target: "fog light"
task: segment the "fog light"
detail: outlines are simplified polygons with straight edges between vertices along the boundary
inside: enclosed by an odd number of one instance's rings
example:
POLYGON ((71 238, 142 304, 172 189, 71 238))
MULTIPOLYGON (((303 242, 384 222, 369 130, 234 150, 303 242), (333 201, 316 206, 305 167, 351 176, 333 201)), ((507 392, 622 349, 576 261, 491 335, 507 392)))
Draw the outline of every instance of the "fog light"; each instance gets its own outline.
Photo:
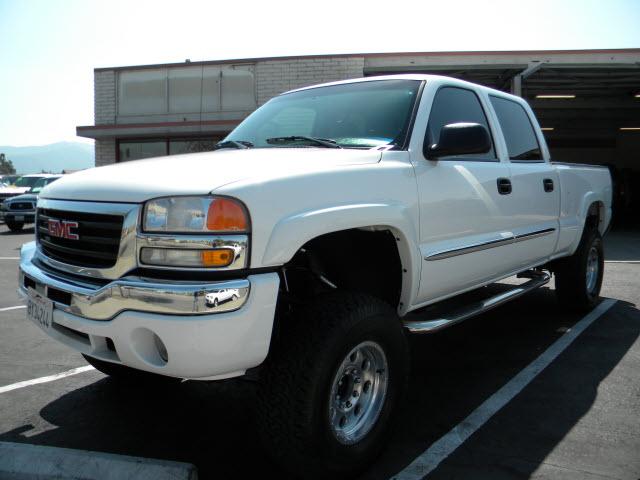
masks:
POLYGON ((234 252, 232 249, 224 248, 225 249, 208 250, 202 251, 201 256, 202 260, 202 264, 205 266, 221 267, 228 266, 233 260, 234 252))
POLYGON ((159 337, 159 336, 154 334, 154 340, 158 353, 161 358, 165 363, 168 362, 168 353, 166 347, 162 341, 159 337))
POLYGON ((235 251, 230 248, 222 248, 205 250, 195 249, 180 249, 150 248, 146 247, 141 249, 140 260, 142 264, 175 267, 225 267, 231 264, 235 258, 235 251))

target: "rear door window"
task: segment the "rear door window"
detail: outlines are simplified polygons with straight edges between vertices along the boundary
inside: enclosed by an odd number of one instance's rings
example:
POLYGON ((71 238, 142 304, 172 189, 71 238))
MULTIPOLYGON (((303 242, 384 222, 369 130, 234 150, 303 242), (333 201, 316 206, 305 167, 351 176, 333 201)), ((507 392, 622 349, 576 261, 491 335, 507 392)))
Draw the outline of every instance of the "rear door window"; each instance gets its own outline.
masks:
POLYGON ((542 161, 543 159, 541 150, 535 132, 534 128, 528 115, 524 108, 519 103, 499 97, 490 96, 490 100, 498 118, 506 143, 510 160, 523 161, 542 161))

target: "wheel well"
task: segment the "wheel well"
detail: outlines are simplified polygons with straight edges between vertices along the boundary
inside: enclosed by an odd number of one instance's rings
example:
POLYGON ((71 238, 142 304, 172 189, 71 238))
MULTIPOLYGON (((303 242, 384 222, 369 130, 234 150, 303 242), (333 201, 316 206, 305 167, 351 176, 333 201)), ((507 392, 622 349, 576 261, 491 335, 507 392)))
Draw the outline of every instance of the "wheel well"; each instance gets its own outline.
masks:
POLYGON ((306 243, 281 270, 281 284, 285 294, 294 301, 305 302, 321 293, 333 290, 344 290, 365 293, 375 296, 395 307, 398 305, 402 286, 402 268, 395 235, 390 230, 350 229, 322 235, 306 243))
POLYGON ((605 217, 604 212, 604 203, 597 201, 599 202, 594 202, 590 205, 586 216, 585 225, 585 229, 590 228, 597 228, 603 234, 605 217))

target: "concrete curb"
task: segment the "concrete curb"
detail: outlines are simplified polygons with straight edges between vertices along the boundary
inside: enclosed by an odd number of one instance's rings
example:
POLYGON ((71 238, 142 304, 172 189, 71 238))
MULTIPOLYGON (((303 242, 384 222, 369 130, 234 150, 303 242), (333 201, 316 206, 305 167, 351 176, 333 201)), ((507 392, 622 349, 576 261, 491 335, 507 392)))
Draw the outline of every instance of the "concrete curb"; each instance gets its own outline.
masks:
POLYGON ((0 442, 0 478, 4 480, 50 480, 54 479, 73 480, 198 480, 197 468, 193 465, 186 463, 80 450, 6 442, 0 442))

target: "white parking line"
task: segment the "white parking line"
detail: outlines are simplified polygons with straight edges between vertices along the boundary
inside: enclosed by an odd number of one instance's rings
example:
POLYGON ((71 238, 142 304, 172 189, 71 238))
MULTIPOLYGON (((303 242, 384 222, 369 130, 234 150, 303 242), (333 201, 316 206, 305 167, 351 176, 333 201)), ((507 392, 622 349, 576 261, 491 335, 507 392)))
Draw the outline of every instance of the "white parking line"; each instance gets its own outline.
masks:
POLYGON ((518 394, 586 329, 599 317, 615 304, 616 300, 607 299, 577 323, 566 333, 555 342, 543 353, 477 408, 466 418, 433 444, 402 471, 391 478, 395 480, 417 480, 421 479, 437 468, 439 464, 449 456, 496 413, 507 404, 518 394))
POLYGON ((26 308, 26 306, 24 305, 19 305, 21 306, 16 306, 0 308, 0 312, 8 311, 13 310, 26 308))
POLYGON ((0 257, 0 260, 18 260, 21 258, 19 257, 0 257))
POLYGON ((86 366, 76 368, 57 374, 19 382, 1 387, 0 388, 0 394, 2 393, 38 384, 45 383, 53 381, 70 376, 78 374, 92 370, 94 370, 94 367, 88 365, 86 366))
POLYGON ((640 264, 640 260, 605 260, 605 263, 621 263, 636 264, 640 264))

